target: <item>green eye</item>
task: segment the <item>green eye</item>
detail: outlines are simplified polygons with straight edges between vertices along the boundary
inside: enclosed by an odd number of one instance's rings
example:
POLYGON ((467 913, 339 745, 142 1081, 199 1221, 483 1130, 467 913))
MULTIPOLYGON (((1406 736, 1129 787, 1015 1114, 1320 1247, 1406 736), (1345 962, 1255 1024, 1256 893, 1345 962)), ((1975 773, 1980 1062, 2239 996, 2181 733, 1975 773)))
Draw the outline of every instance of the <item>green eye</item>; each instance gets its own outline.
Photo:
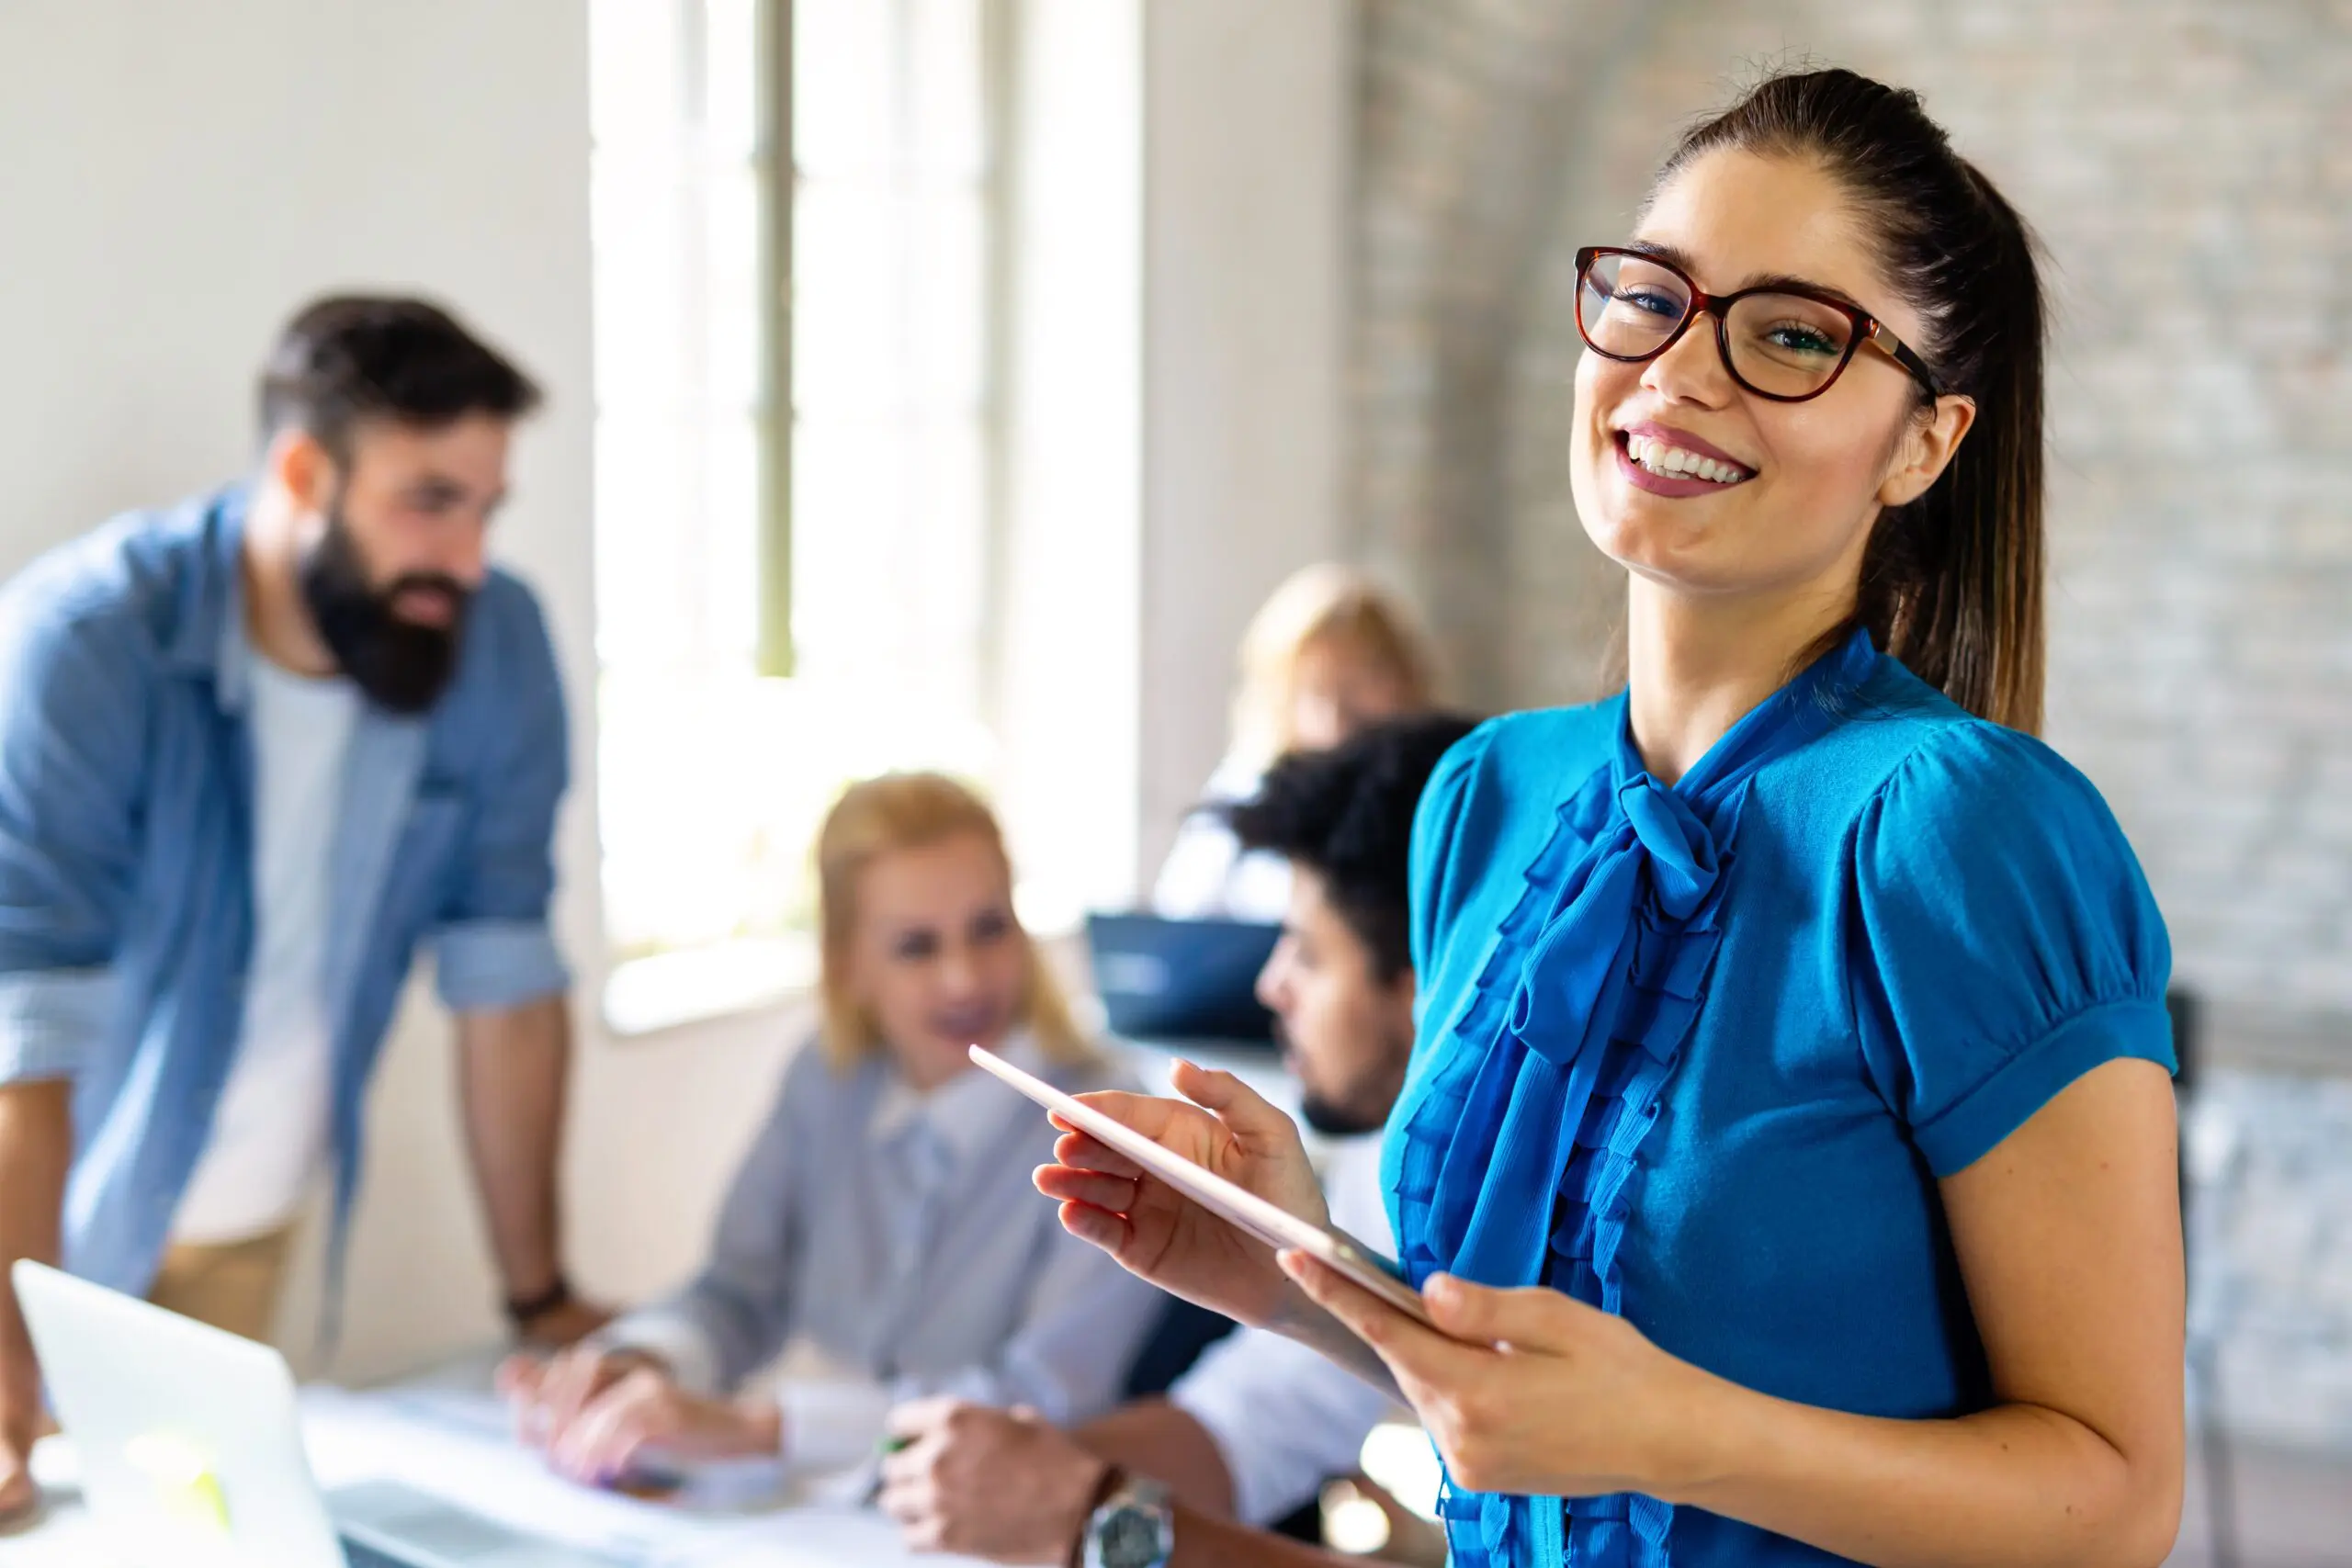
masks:
POLYGON ((1793 323, 1772 327, 1765 333, 1766 341, 1775 347, 1793 354, 1835 356, 1839 351, 1839 345, 1826 334, 1815 329, 1793 323))

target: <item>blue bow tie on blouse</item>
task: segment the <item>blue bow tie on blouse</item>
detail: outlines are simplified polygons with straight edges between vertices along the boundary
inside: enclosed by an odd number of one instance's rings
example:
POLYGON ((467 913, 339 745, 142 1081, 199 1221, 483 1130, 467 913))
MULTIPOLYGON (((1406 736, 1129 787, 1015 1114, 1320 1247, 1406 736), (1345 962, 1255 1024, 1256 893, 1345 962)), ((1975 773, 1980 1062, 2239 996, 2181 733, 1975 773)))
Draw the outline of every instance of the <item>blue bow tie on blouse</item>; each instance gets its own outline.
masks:
MULTIPOLYGON (((1760 768, 1831 728, 1837 691, 1860 684, 1878 658, 1866 632, 1859 631, 1740 720, 1680 782, 1669 787, 1648 774, 1633 745, 1621 695, 1616 761, 1561 807, 1552 839, 1526 874, 1526 891, 1501 928, 1469 1004, 1442 1039, 1392 1123, 1401 1140, 1392 1162, 1405 1266, 1417 1283, 1440 1270, 1496 1288, 1548 1284, 1605 1312, 1623 1311, 1616 1256, 1625 1233, 1637 1153, 1701 1004, 1720 932, 1715 919, 1747 784, 1760 768)), ((1667 1568, 1671 1506, 1639 1495, 1555 1500, 1463 1492, 1449 1486, 1442 1505, 1455 1562, 1464 1567, 1529 1563, 1540 1568, 1667 1568)))

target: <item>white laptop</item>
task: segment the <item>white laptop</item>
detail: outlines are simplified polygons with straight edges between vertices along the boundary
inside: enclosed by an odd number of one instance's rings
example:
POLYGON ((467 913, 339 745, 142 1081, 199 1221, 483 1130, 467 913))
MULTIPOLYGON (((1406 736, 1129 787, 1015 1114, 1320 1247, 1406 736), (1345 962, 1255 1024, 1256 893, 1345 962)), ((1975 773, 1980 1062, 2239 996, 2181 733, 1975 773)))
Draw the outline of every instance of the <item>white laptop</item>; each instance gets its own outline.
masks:
POLYGON ((11 1273, 60 1426, 76 1447, 87 1507, 121 1568, 626 1568, 620 1561, 534 1540, 411 1488, 377 1482, 322 1495, 303 1450, 293 1377, 278 1352, 33 1262, 17 1261, 11 1273))

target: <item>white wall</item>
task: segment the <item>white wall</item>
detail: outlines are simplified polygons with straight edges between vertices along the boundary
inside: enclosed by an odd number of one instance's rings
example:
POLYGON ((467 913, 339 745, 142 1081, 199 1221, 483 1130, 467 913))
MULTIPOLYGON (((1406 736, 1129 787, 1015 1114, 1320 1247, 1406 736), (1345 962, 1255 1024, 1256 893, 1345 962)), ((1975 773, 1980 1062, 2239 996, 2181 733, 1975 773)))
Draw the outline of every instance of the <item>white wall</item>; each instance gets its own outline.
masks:
MULTIPOLYGON (((585 12, 574 0, 212 0, 185 6, 143 0, 11 0, 0 8, 0 319, 10 323, 6 374, 0 376, 0 573, 126 506, 169 501, 239 472, 252 451, 251 375, 278 321, 306 295, 344 285, 413 288, 444 297, 515 354, 550 389, 551 406, 519 445, 514 504, 496 547, 544 596, 572 693, 579 778, 561 830, 560 931, 589 980, 597 969, 593 746, 585 12)), ((619 1047, 596 1038, 585 1006, 569 1186, 580 1275, 596 1291, 628 1295, 655 1288, 689 1266, 717 1190, 758 1112, 786 1032, 776 1018, 749 1020, 619 1047)), ((482 1252, 454 1130, 447 1028, 430 1009, 412 1008, 395 1037, 371 1110, 372 1159, 356 1240, 343 1370, 360 1374, 394 1367, 495 1332, 495 1288, 482 1252)), ((288 1340, 309 1341, 300 1303, 288 1318, 288 1340)))
POLYGON ((1006 116, 1007 225, 999 373, 1003 415, 1003 523, 995 723, 1004 753, 998 801, 1030 888, 1052 887, 1059 903, 1023 906, 1029 917, 1066 930, 1086 908, 1116 905, 1130 897, 1135 869, 1139 731, 1143 156, 1142 0, 1025 0, 1006 9, 1013 22, 1011 106, 1006 116))
POLYGON ((1145 411, 1143 603, 1142 855, 1148 875, 1224 748, 1234 649, 1250 616, 1272 588, 1295 567, 1340 553, 1347 537, 1341 506, 1348 149, 1352 132, 1352 6, 1344 0, 1150 0, 1146 16, 1145 411))

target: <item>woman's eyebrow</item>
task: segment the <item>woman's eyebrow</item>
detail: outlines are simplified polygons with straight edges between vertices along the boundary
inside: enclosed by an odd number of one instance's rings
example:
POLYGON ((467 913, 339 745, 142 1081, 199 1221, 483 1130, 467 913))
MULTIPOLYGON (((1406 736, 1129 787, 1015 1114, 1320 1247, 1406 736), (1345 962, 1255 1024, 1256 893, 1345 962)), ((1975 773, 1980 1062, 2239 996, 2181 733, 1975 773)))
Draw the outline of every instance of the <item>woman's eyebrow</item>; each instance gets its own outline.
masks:
MULTIPOLYGON (((1792 274, 1759 274, 1751 275, 1729 293, 1760 289, 1803 293, 1819 296, 1870 313, 1845 291, 1820 281, 1792 274)), ((1694 276, 1699 268, 1688 253, 1671 244, 1637 240, 1631 242, 1628 248, 1671 265, 1694 276)))

